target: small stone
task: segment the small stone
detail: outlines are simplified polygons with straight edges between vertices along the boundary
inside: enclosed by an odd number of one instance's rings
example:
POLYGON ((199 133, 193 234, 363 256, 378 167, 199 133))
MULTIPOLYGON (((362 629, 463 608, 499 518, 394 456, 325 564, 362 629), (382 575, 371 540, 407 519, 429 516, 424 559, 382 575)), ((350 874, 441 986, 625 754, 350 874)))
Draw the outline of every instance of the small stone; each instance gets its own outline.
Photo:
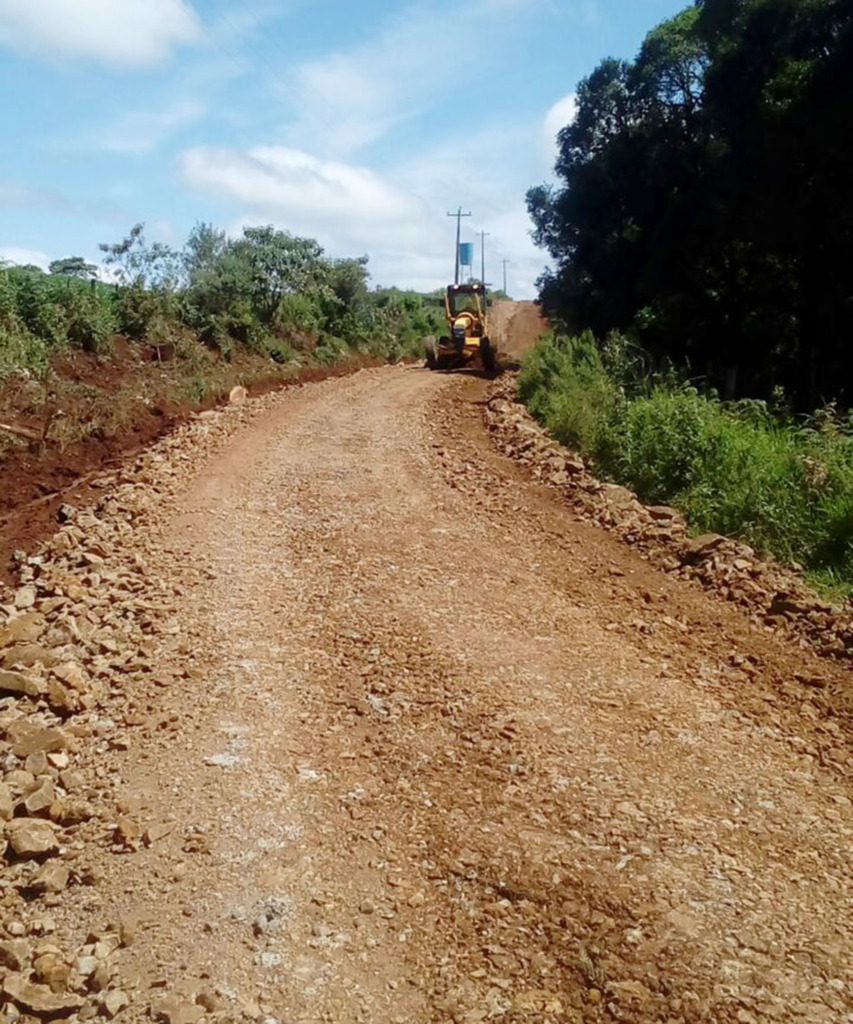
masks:
POLYGON ((48 769, 48 763, 46 754, 42 751, 28 755, 25 761, 25 770, 36 776, 46 773, 48 769))
POLYGON ((106 962, 100 961, 94 972, 89 977, 89 987, 91 991, 98 992, 106 990, 109 986, 115 972, 113 968, 106 962))
POLYGON ((77 958, 75 962, 75 970, 84 978, 88 978, 96 972, 98 965, 98 961, 93 955, 85 955, 77 958))
POLYGON ((49 809, 55 800, 55 790, 53 782, 49 779, 45 779, 31 792, 26 795, 23 804, 28 814, 32 816, 36 816, 41 814, 49 809))
POLYGON ((18 939, 0 941, 0 966, 13 971, 23 971, 28 961, 30 953, 30 947, 26 941, 18 939))
POLYGON ((152 1003, 150 1010, 152 1018, 165 1024, 196 1024, 205 1014, 204 1007, 188 1003, 179 996, 172 994, 152 1003))
POLYGON ((207 1013, 216 1013, 224 1008, 224 1003, 215 993, 209 989, 201 989, 196 996, 196 1004, 204 1009, 207 1013))
POLYGON ((9 669, 24 667, 32 667, 38 663, 47 668, 54 664, 57 656, 49 649, 35 644, 29 644, 22 646, 17 646, 6 649, 1 658, 2 667, 9 669))
POLYGON ((55 666, 52 670, 52 675, 76 691, 81 692, 87 688, 87 678, 81 666, 75 662, 69 661, 55 666))
POLYGON ((9 786, 4 783, 0 783, 0 821, 7 821, 11 819, 13 814, 14 806, 11 790, 9 786))
POLYGON ((34 963, 34 974, 37 980, 46 985, 55 993, 60 993, 66 991, 71 973, 71 969, 58 953, 51 952, 38 957, 34 963))
POLYGON ((162 822, 148 827, 143 836, 143 842, 147 848, 169 835, 175 828, 175 822, 162 822))
POLYGON ((31 859, 42 855, 56 853, 58 848, 57 838, 52 824, 42 819, 18 818, 5 823, 5 835, 13 851, 17 856, 31 859))
POLYGON ((11 694, 34 697, 38 697, 43 689, 39 680, 34 677, 29 676, 17 671, 7 670, 0 670, 0 693, 11 694))
POLYGON ((41 751, 48 753, 67 749, 69 745, 69 737, 62 729, 54 727, 40 727, 25 719, 20 719, 11 723, 7 729, 7 740, 11 743, 12 753, 19 757, 25 757, 34 752, 41 751))
POLYGON ((49 893, 60 893, 67 887, 69 879, 69 869, 58 860, 52 860, 43 866, 30 883, 30 888, 49 893))
POLYGON ((14 605, 16 609, 23 610, 29 609, 33 607, 36 601, 37 595, 36 587, 32 585, 28 585, 18 589, 15 594, 14 601, 14 605))
POLYGON ((5 781, 14 795, 21 796, 30 790, 35 784, 35 777, 30 773, 21 769, 17 769, 5 774, 5 781))
POLYGON ((120 937, 117 933, 111 932, 98 939, 95 943, 93 953, 98 960, 104 960, 111 956, 121 945, 121 941, 120 937))
POLYGON ((69 1015, 81 1009, 84 1002, 82 998, 72 993, 54 993, 48 986, 31 983, 19 975, 10 975, 5 979, 2 990, 4 995, 22 1009, 35 1015, 49 1020, 69 1015))
POLYGON ((102 1012, 108 1019, 112 1019, 128 1006, 130 1001, 126 993, 119 989, 113 989, 106 993, 101 1003, 102 1012))
POLYGON ((47 699, 52 711, 62 717, 67 717, 79 713, 83 706, 79 694, 55 678, 51 678, 48 683, 47 690, 47 699))
POLYGON ((73 770, 63 770, 60 775, 60 782, 62 786, 66 791, 70 792, 81 789, 85 784, 84 776, 80 772, 73 770))
POLYGON ((28 612, 8 623, 0 632, 0 648, 10 647, 16 644, 29 644, 34 643, 38 640, 45 628, 45 620, 42 614, 34 612, 28 612))

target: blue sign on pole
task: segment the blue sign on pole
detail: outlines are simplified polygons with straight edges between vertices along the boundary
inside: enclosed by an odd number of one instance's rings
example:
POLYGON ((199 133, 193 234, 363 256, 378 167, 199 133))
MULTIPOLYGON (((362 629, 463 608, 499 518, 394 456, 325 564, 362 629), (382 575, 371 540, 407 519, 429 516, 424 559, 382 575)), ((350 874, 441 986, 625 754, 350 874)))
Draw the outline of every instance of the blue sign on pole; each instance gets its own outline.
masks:
POLYGON ((460 251, 460 264, 463 266, 472 267, 474 260, 474 243, 461 243, 459 247, 460 251))

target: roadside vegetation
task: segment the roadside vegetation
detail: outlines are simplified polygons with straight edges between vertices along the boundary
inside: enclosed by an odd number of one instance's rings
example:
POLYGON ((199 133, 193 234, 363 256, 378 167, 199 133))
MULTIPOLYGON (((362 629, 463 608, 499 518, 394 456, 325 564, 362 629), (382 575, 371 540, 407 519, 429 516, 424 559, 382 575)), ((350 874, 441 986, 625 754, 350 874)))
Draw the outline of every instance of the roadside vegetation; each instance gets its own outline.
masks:
MULTIPOLYGON (((96 449, 106 458, 118 448, 131 447, 156 435, 187 410, 225 399, 232 387, 257 382, 268 386, 349 363, 392 360, 420 353, 423 336, 435 332, 442 319, 440 300, 396 289, 370 289, 366 258, 330 259, 316 242, 267 227, 251 228, 234 240, 210 225, 199 224, 181 251, 147 241, 141 224, 119 242, 101 246, 106 274, 76 255, 53 262, 47 274, 37 267, 0 266, 0 458, 17 477, 47 486, 48 462, 59 460, 58 477, 97 462, 96 449), (80 445, 92 448, 84 457, 80 445)), ((10 491, 0 503, 17 501, 10 491)))
POLYGON ((54 262, 48 275, 33 267, 0 269, 0 378, 23 371, 38 375, 46 373, 54 356, 78 350, 108 356, 117 337, 157 349, 158 358, 199 359, 198 345, 229 363, 240 353, 262 356, 278 366, 327 365, 355 355, 394 359, 419 351, 422 339, 440 323, 440 307, 429 298, 395 289, 371 290, 368 286, 367 258, 329 259, 315 240, 295 237, 271 227, 247 228, 239 239, 231 239, 210 225, 198 224, 182 251, 146 242, 143 226, 137 224, 123 241, 101 247, 114 284, 95 280, 96 269, 77 256, 54 262))
POLYGON ((590 328, 600 338, 614 330, 628 332, 662 365, 670 362, 704 378, 726 398, 768 398, 780 386, 798 411, 808 412, 830 401, 853 405, 853 189, 853 134, 848 130, 853 107, 853 6, 846 0, 701 0, 650 32, 634 62, 606 59, 577 87, 577 117, 558 134, 557 186, 533 188, 527 196, 538 242, 551 252, 555 268, 540 280, 545 313, 575 334, 590 328))
POLYGON ((841 415, 832 405, 809 417, 795 417, 777 394, 776 403, 749 399, 727 402, 674 373, 650 373, 647 355, 618 334, 600 345, 589 331, 577 338, 546 336, 526 360, 520 379, 520 397, 558 440, 584 455, 602 477, 631 486, 646 503, 675 505, 697 532, 713 531, 740 538, 762 553, 802 566, 814 581, 840 595, 853 594, 853 415, 841 415))
POLYGON ((695 528, 737 536, 782 560, 801 563, 817 581, 853 592, 853 306, 853 137, 846 128, 853 110, 853 8, 840 0, 701 0, 650 32, 634 62, 606 59, 577 88, 577 117, 558 134, 557 185, 532 188, 527 198, 537 240, 553 257, 553 268, 540 279, 540 300, 556 331, 527 362, 521 381, 523 398, 559 438, 592 459, 603 475, 634 487, 645 500, 678 505, 695 528))

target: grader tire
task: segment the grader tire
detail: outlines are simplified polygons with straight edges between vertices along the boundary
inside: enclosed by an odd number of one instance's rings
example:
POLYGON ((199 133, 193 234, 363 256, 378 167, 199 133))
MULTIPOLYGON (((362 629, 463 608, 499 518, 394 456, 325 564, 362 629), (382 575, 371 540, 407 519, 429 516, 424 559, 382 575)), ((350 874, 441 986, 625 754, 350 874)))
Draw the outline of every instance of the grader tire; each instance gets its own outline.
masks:
POLYGON ((427 337, 424 342, 425 364, 428 369, 433 370, 438 367, 438 359, 437 348, 435 338, 431 337, 427 337))
POLYGON ((496 352, 488 337, 481 337, 479 345, 479 350, 481 362, 484 370, 490 374, 494 374, 497 368, 496 352))

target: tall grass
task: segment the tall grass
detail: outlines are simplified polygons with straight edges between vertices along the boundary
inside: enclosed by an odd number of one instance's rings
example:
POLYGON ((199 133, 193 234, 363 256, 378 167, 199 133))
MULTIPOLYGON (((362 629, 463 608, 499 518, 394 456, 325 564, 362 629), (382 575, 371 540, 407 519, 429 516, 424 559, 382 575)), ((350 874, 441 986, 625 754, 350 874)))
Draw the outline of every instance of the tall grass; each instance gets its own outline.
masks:
POLYGON ((531 411, 560 440, 589 458, 602 476, 634 488, 645 502, 672 504, 680 509, 694 528, 732 535, 783 561, 800 563, 819 581, 853 592, 853 419, 841 417, 831 408, 798 422, 773 414, 763 402, 724 403, 675 378, 652 377, 643 370, 643 362, 623 340, 616 337, 600 348, 589 334, 574 339, 547 336, 527 359, 521 375, 519 392, 531 411))

